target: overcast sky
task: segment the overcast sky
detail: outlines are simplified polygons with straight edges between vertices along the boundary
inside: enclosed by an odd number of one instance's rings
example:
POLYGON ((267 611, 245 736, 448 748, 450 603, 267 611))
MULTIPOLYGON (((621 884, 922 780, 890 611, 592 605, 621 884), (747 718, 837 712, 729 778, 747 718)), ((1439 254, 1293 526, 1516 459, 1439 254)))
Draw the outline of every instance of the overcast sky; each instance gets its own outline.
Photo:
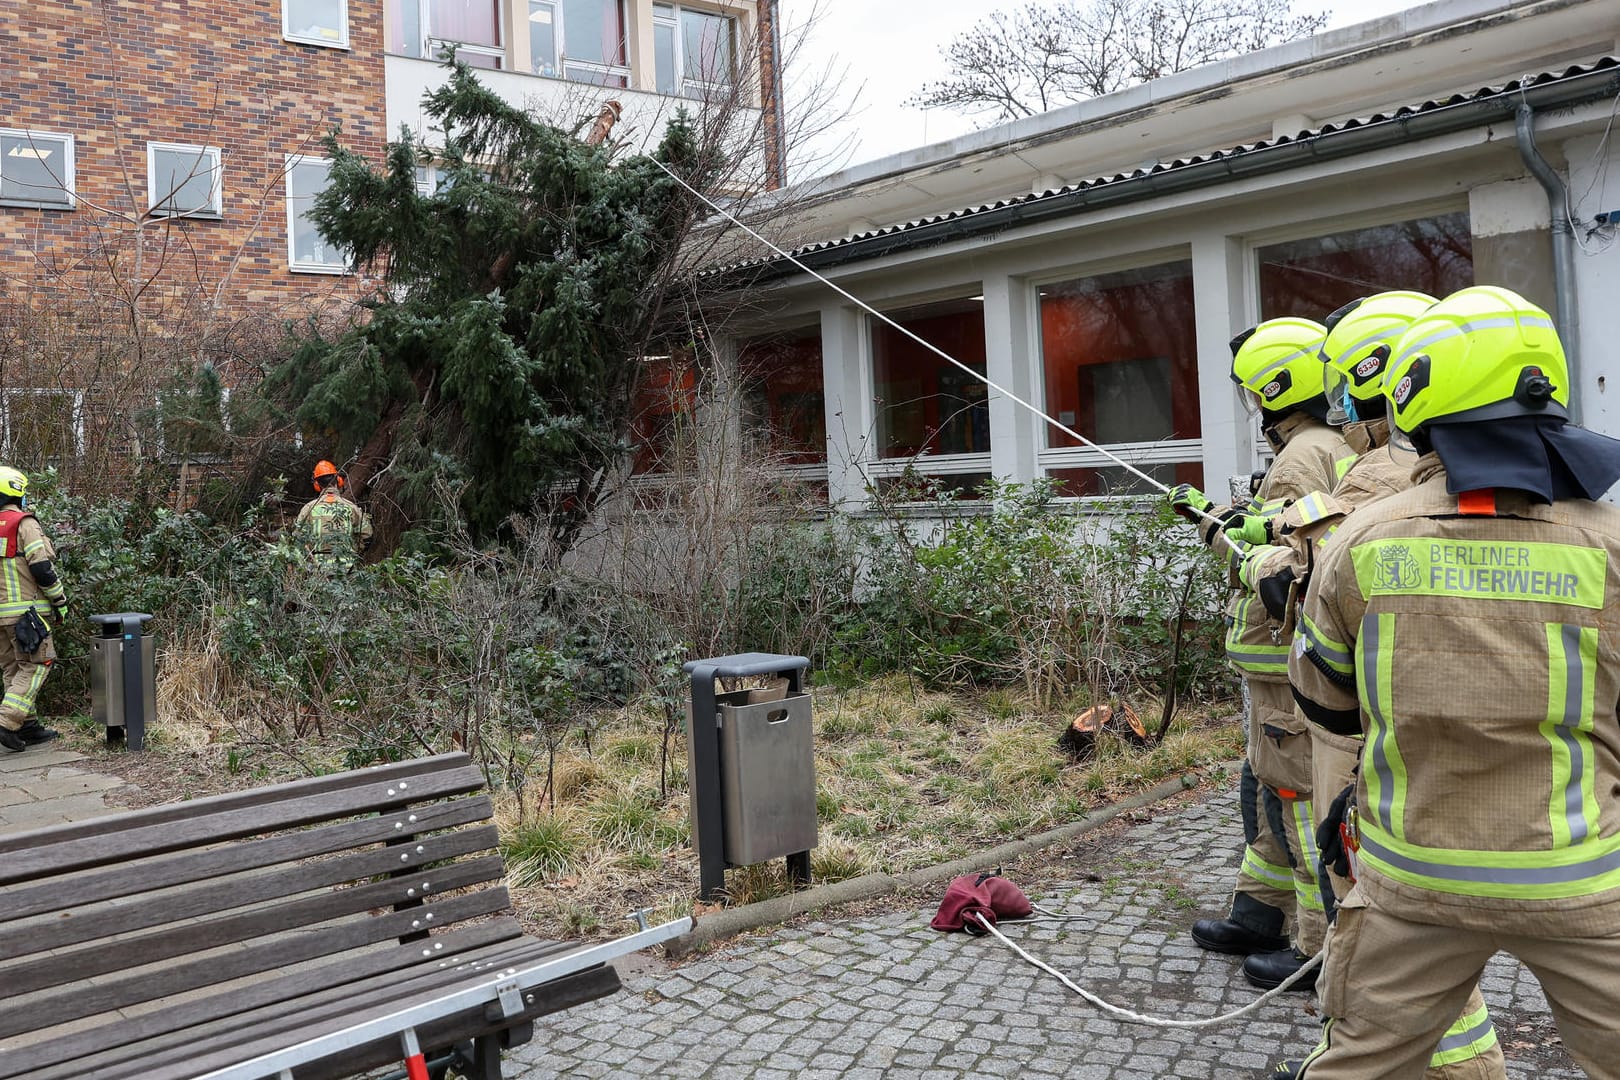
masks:
MULTIPOLYGON (((838 73, 837 94, 844 106, 855 110, 847 121, 816 139, 816 153, 826 159, 814 172, 856 164, 929 143, 943 141, 981 126, 945 110, 925 110, 899 105, 928 82, 944 75, 940 48, 990 11, 1016 9, 1018 0, 781 0, 784 28, 791 41, 815 11, 816 15, 788 77, 790 99, 830 65, 838 73)), ((1348 25, 1417 5, 1401 0, 1340 0, 1322 5, 1296 0, 1296 11, 1324 7, 1332 12, 1329 26, 1348 25)))

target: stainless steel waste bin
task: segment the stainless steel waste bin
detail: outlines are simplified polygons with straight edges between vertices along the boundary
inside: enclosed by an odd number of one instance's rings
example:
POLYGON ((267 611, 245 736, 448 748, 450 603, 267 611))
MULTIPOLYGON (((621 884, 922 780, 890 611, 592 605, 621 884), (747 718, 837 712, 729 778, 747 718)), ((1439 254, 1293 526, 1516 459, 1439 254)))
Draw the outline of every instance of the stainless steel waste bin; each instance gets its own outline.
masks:
POLYGON ((801 686, 806 657, 751 653, 689 662, 684 667, 691 677, 688 735, 688 756, 693 838, 700 861, 700 898, 711 901, 723 891, 725 867, 750 865, 785 855, 788 875, 796 885, 810 882, 810 852, 818 841, 811 701, 801 686), (716 680, 765 676, 786 683, 784 688, 716 693, 716 680))
POLYGON ((132 750, 143 750, 145 724, 156 715, 155 690, 156 636, 145 632, 145 625, 153 616, 142 613, 118 613, 91 616, 90 621, 97 625, 99 633, 91 642, 91 715, 104 725, 108 743, 124 742, 132 750))

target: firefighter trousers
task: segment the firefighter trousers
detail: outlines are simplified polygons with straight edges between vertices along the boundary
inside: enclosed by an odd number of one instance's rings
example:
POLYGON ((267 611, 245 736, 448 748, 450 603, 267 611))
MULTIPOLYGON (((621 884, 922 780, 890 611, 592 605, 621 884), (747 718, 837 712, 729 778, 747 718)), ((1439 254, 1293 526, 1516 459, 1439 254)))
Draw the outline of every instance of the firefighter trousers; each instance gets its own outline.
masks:
POLYGON ((14 624, 0 625, 0 679, 4 679, 0 691, 0 726, 13 731, 20 729, 34 713, 36 699, 55 657, 53 644, 49 636, 33 654, 21 652, 16 641, 14 624))
MULTIPOLYGON (((1539 979, 1565 1045, 1575 1062, 1594 1080, 1620 1080, 1620 1027, 1614 1023, 1612 1004, 1620 990, 1620 934, 1587 938, 1543 938, 1412 922, 1373 904, 1358 887, 1341 903, 1329 941, 1325 968, 1318 983, 1325 1023, 1322 1043, 1311 1053, 1300 1076, 1312 1080, 1419 1080, 1448 1043, 1460 1051, 1470 1033, 1455 1030, 1488 960, 1501 950, 1518 957, 1539 979)), ((1482 1011, 1475 1040, 1495 1039, 1482 1011)), ((1474 1055, 1478 1069, 1488 1069, 1488 1055, 1474 1055)))

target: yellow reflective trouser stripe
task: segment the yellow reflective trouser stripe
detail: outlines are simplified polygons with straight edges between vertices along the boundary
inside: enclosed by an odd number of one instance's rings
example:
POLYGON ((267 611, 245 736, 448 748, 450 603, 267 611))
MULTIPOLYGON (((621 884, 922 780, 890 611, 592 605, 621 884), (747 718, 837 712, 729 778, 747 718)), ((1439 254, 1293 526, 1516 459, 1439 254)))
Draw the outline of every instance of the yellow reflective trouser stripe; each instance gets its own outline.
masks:
POLYGON ((1446 1032, 1430 1060, 1430 1068, 1436 1068, 1473 1059, 1486 1053, 1497 1044, 1497 1037, 1486 1007, 1482 1005, 1477 1011, 1461 1016, 1446 1032))
POLYGON ((4 603, 0 603, 0 618, 9 618, 21 616, 31 610, 35 611, 43 615, 49 613, 51 609, 48 601, 43 599, 37 600, 22 600, 4 603))
POLYGON ((1316 841, 1311 800, 1293 799, 1284 801, 1296 836, 1296 850, 1302 853, 1303 866, 1309 868, 1309 883, 1298 876, 1292 876, 1296 902, 1299 906, 1318 911, 1325 911, 1320 886, 1316 879, 1316 869, 1320 857, 1316 841))
POLYGON ((1597 658, 1598 636, 1597 629, 1554 623, 1546 626, 1548 649, 1548 703, 1546 716, 1539 728, 1551 748, 1552 774, 1549 809, 1553 846, 1560 849, 1584 842, 1596 833, 1599 817, 1595 791, 1595 765, 1590 735, 1594 725, 1594 676, 1597 658))
POLYGON ((19 711, 25 715, 31 714, 39 691, 49 671, 45 664, 40 664, 35 667, 27 686, 22 694, 8 693, 0 701, 1 706, 19 711))
POLYGON ((1404 810, 1406 787, 1406 769, 1397 742, 1392 720, 1392 672, 1395 649, 1395 616, 1390 613, 1370 613, 1363 618, 1357 649, 1356 671, 1359 695, 1371 722, 1365 745, 1364 758, 1372 767, 1364 771, 1369 805, 1360 809, 1399 840, 1404 840, 1404 810))
POLYGON ((1291 868, 1269 863, 1259 856, 1252 847, 1246 846, 1240 869, 1241 874, 1272 888, 1286 892, 1295 889, 1291 868))

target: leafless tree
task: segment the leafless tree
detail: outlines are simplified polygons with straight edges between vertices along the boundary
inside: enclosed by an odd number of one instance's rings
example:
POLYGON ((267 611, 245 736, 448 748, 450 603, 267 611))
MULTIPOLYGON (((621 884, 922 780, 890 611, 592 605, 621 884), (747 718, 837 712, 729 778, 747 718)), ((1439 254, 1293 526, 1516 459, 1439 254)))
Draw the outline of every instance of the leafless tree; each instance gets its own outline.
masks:
POLYGON ((906 103, 924 108, 941 107, 994 122, 1033 115, 1155 78, 1311 34, 1325 26, 1328 13, 1296 14, 1291 0, 1085 0, 1063 3, 1035 0, 1011 12, 993 12, 941 50, 951 75, 926 85, 906 103))

